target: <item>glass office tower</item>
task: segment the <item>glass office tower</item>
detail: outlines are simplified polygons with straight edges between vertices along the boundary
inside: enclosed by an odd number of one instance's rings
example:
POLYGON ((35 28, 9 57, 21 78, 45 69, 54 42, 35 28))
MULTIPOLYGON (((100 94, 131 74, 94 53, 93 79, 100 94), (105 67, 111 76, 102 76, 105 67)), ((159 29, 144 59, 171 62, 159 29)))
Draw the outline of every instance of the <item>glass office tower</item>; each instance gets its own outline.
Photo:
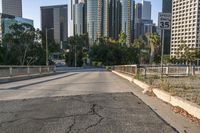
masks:
POLYGON ((75 35, 82 35, 84 32, 84 3, 78 3, 80 4, 75 4, 75 35))
POLYGON ((121 6, 120 0, 110 0, 109 7, 109 34, 111 35, 109 35, 111 38, 116 40, 117 38, 118 40, 118 37, 121 31, 121 6))
POLYGON ((91 46, 94 43, 97 38, 97 34, 98 20, 98 0, 87 0, 87 28, 90 44, 91 46))
POLYGON ((10 32, 10 26, 14 24, 20 24, 25 23, 29 24, 33 26, 33 20, 23 18, 19 17, 11 16, 13 15, 1 14, 0 12, 0 41, 2 41, 2 39, 5 34, 10 32))
POLYGON ((133 0, 121 0, 122 8, 122 33, 123 31, 126 35, 127 36, 126 43, 128 46, 132 41, 133 43, 134 37, 134 24, 135 20, 134 22, 135 14, 135 1, 133 0))

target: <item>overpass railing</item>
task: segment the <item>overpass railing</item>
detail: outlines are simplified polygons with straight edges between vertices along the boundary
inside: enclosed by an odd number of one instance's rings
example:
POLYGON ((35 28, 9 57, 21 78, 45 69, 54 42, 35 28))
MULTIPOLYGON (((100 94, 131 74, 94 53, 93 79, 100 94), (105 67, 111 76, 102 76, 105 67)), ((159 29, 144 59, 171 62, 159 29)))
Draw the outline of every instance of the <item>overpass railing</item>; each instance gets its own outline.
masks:
POLYGON ((137 65, 117 65, 119 66, 115 66, 114 65, 113 70, 116 71, 124 73, 131 75, 133 75, 133 76, 137 74, 137 65))
POLYGON ((29 76, 33 75, 46 74, 55 72, 55 66, 1 66, 0 64, 0 79, 4 78, 8 78, 22 76, 29 76))
POLYGON ((192 66, 184 66, 170 65, 162 67, 158 65, 156 66, 157 65, 152 66, 148 65, 118 65, 120 66, 115 66, 114 65, 113 70, 124 73, 131 75, 135 75, 138 74, 142 76, 148 76, 161 75, 161 73, 166 76, 189 76, 200 75, 200 67, 192 66))

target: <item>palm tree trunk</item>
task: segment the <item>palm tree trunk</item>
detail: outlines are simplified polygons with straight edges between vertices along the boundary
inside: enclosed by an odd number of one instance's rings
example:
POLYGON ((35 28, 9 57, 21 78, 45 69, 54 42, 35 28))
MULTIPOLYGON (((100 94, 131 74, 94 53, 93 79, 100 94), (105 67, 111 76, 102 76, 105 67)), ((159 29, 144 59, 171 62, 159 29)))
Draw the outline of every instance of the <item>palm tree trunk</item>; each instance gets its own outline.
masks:
POLYGON ((155 53, 155 49, 152 43, 150 46, 151 47, 150 58, 150 64, 152 64, 154 60, 155 53))

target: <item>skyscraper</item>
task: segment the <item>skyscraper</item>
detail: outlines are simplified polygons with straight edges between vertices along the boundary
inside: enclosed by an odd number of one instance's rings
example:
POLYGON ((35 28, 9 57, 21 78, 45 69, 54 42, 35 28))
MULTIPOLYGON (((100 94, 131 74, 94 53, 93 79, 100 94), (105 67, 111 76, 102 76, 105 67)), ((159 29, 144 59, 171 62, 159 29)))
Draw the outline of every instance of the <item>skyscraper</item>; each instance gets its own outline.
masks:
POLYGON ((49 6, 41 7, 41 28, 44 34, 47 28, 48 29, 53 28, 53 30, 48 31, 48 38, 50 39, 54 39, 57 43, 61 44, 61 43, 65 46, 66 46, 68 34, 68 23, 67 25, 68 19, 67 13, 68 11, 68 6, 66 5, 58 5, 54 6, 49 6))
POLYGON ((98 1, 100 0, 87 0, 87 28, 88 34, 90 45, 92 45, 95 41, 97 38, 98 22, 98 1))
POLYGON ((171 13, 172 11, 172 0, 163 0, 162 3, 162 12, 165 13, 171 13))
POLYGON ((173 6, 172 13, 172 22, 171 35, 171 57, 175 57, 179 58, 178 52, 180 52, 184 53, 184 51, 179 51, 179 47, 184 44, 185 43, 188 47, 193 48, 200 48, 200 5, 200 1, 198 0, 173 0, 172 8, 173 6))
POLYGON ((141 3, 137 3, 135 6, 135 28, 134 26, 135 30, 135 38, 139 38, 144 32, 144 24, 142 22, 142 4, 141 3))
MULTIPOLYGON (((164 33, 165 31, 164 36, 164 53, 165 55, 169 55, 170 53, 170 46, 171 34, 171 30, 165 30, 164 33)), ((163 0, 162 7, 162 12, 165 13, 172 13, 172 0, 163 0)))
POLYGON ((79 4, 75 4, 75 17, 74 24, 75 22, 75 27, 74 32, 75 30, 75 35, 82 35, 84 32, 84 3, 77 3, 79 4))
POLYGON ((134 38, 134 28, 135 18, 134 20, 135 16, 135 1, 133 0, 121 0, 122 8, 122 29, 121 29, 126 35, 127 36, 126 43, 129 44, 132 42, 133 42, 134 38))
POLYGON ((75 10, 74 8, 75 4, 78 4, 79 0, 68 0, 68 37, 73 36, 74 36, 75 25, 74 24, 75 10))
POLYGON ((121 6, 120 0, 110 0, 109 7, 109 36, 113 39, 118 39, 118 37, 121 31, 121 6))
POLYGON ((142 19, 145 20, 151 20, 151 3, 152 2, 143 0, 142 3, 142 19))
POLYGON ((22 17, 22 0, 0 0, 0 13, 11 15, 19 17, 22 17))

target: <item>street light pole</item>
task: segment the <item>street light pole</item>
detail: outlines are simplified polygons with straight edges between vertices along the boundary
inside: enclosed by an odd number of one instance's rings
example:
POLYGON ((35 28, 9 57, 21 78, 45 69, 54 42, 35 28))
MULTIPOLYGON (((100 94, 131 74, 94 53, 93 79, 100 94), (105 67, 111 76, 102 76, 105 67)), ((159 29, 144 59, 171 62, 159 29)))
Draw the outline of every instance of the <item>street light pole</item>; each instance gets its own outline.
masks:
POLYGON ((165 31, 166 30, 162 29, 162 45, 161 58, 161 78, 163 78, 163 64, 164 50, 164 35, 165 31))
POLYGON ((48 32, 49 30, 53 30, 55 28, 48 28, 50 29, 46 28, 46 66, 50 65, 49 64, 48 59, 49 54, 48 45, 48 32))
POLYGON ((76 48, 76 44, 75 46, 75 69, 77 66, 77 59, 76 48))
POLYGON ((48 32, 48 29, 46 27, 46 66, 50 65, 49 64, 48 59, 48 34, 47 36, 48 32))

